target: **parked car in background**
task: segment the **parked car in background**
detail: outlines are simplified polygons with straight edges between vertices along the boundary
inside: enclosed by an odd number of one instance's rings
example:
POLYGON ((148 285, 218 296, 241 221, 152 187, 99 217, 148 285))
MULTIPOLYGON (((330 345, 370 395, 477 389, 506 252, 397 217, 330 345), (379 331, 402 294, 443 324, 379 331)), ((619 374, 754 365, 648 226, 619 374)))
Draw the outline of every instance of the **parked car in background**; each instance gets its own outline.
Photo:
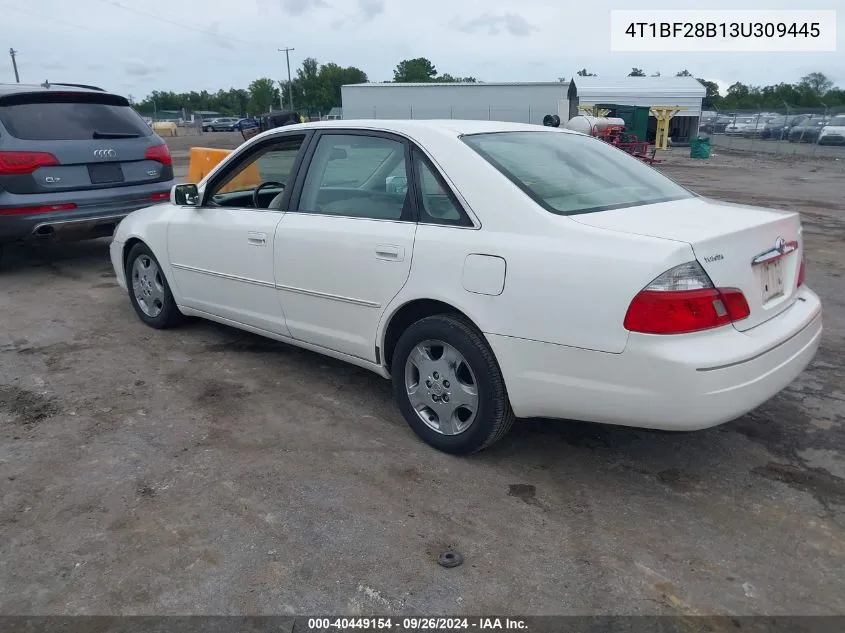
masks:
POLYGON ((706 134, 723 134, 726 127, 734 122, 734 117, 730 115, 720 114, 715 117, 704 120, 699 127, 700 132, 706 134))
POLYGON ((789 142, 798 142, 815 143, 818 141, 821 130, 828 122, 827 117, 813 117, 811 116, 799 124, 794 126, 790 129, 788 138, 789 142))
POLYGON ((204 131, 209 132, 215 132, 228 131, 232 130, 232 126, 239 121, 239 117, 219 117, 203 123, 204 131))
POLYGON ((818 144, 823 145, 838 145, 845 144, 845 115, 839 115, 832 118, 829 122, 824 125, 820 131, 818 139, 818 144))
POLYGON ((127 98, 99 90, 53 85, 0 84, 0 244, 21 240, 56 238, 68 240, 109 236, 121 219, 136 209, 167 200, 173 181, 172 156, 166 144, 131 106, 127 98))
POLYGON ((792 127, 805 121, 808 117, 805 115, 780 115, 768 119, 763 127, 760 138, 776 140, 780 140, 788 138, 789 132, 792 127))
POLYGON ((236 121, 230 126, 229 131, 241 131, 258 127, 258 121, 252 118, 241 118, 236 121))
POLYGON ((741 131, 741 136, 748 138, 761 138, 766 124, 770 121, 779 116, 775 113, 761 113, 753 118, 755 122, 741 131))
POLYGON ((724 134, 731 136, 740 136, 746 134, 757 126, 758 120, 756 117, 738 117, 727 125, 724 130, 724 134))
POLYGON ((116 277, 139 319, 152 328, 174 327, 186 315, 207 318, 349 362, 392 380, 395 403, 413 431, 435 448, 460 455, 484 449, 504 437, 516 417, 576 419, 630 426, 692 431, 728 422, 755 408, 790 384, 814 357, 822 334, 821 300, 806 284, 800 214, 708 200, 691 192, 635 158, 593 137, 558 128, 495 121, 341 120, 280 126, 242 144, 200 183, 174 186, 170 203, 136 212, 120 223, 109 250, 116 277))

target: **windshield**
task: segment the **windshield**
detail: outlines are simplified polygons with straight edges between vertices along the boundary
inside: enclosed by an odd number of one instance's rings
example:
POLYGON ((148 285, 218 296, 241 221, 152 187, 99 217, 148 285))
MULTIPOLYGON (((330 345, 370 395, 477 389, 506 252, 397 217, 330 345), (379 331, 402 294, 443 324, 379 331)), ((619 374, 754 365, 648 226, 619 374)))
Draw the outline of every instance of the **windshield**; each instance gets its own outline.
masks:
POLYGON ((833 126, 845 126, 845 116, 836 116, 826 125, 833 126))
POLYGON ((462 140, 548 211, 562 215, 570 215, 677 200, 694 197, 692 193, 625 152, 594 138, 560 131, 541 130, 536 132, 509 132, 463 135, 462 140))

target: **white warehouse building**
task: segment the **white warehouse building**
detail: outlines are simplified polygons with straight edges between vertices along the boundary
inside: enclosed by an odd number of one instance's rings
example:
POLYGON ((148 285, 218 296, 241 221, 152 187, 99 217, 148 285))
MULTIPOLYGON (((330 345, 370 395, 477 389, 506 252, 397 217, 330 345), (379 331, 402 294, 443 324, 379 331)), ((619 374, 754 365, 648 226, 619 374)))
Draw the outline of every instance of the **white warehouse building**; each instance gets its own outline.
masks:
MULTIPOLYGON (((484 119, 541 124, 545 115, 558 114, 563 122, 579 114, 579 106, 602 104, 612 104, 632 106, 677 106, 681 108, 670 125, 674 138, 685 139, 697 131, 702 109, 702 101, 706 94, 704 86, 692 77, 627 77, 612 79, 597 77, 576 77, 567 82, 517 83, 367 83, 342 86, 342 110, 344 119, 484 119)), ((652 116, 650 130, 656 122, 652 116)))

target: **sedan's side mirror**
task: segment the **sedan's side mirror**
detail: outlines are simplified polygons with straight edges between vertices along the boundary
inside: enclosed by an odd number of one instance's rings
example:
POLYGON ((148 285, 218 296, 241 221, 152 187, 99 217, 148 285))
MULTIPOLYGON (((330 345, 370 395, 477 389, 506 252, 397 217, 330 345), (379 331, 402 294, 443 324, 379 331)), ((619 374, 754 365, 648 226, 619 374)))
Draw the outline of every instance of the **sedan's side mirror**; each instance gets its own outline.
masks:
POLYGON ((189 184, 178 184, 173 186, 170 197, 171 203, 180 206, 199 206, 199 192, 196 184, 191 183, 189 184))

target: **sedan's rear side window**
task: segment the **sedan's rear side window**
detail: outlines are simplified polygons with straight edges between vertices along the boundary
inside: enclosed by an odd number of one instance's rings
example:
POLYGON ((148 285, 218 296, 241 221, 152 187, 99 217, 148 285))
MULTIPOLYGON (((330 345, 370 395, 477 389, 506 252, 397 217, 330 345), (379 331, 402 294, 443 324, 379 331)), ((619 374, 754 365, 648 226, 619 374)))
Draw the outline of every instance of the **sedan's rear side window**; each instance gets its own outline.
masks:
POLYGON ((536 132, 507 132, 464 135, 462 140, 489 162, 539 204, 554 214, 568 215, 650 204, 693 197, 692 193, 625 152, 595 138, 558 131, 540 129, 536 132))
POLYGON ((89 140, 97 138, 117 138, 150 136, 154 132, 129 105, 121 105, 119 100, 107 95, 90 97, 86 95, 51 95, 49 99, 36 94, 33 99, 22 101, 18 99, 10 103, 0 102, 0 120, 10 135, 22 140, 44 141, 63 140, 89 140))

